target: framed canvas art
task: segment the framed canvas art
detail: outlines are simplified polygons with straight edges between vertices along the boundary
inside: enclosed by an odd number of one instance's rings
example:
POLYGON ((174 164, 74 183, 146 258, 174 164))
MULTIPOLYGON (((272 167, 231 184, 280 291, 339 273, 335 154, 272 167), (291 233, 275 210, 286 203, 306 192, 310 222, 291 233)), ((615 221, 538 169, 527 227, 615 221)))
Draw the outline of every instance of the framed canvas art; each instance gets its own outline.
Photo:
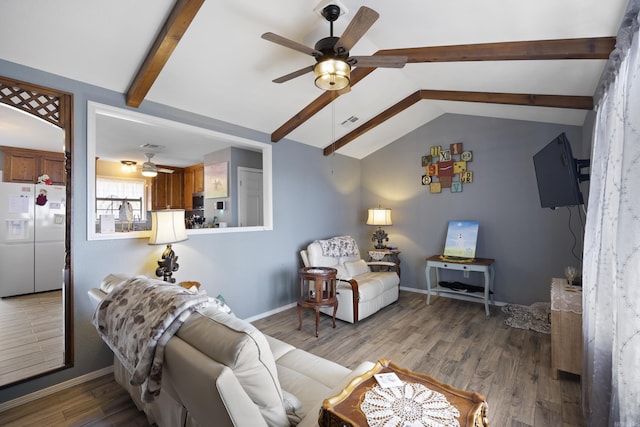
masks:
POLYGON ((448 225, 447 235, 445 243, 444 256, 455 258, 462 258, 466 259, 475 258, 476 249, 479 226, 479 221, 450 221, 448 225))
POLYGON ((207 165, 204 166, 205 183, 205 198, 209 199, 212 198, 224 198, 228 197, 228 172, 227 161, 215 164, 207 165))

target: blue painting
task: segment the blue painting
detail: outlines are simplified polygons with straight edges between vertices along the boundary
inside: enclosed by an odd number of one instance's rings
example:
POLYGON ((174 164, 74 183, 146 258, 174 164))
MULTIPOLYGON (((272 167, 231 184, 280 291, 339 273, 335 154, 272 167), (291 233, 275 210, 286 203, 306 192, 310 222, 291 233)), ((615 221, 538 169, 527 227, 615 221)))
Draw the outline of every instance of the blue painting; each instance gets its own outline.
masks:
POLYGON ((449 221, 444 253, 445 256, 464 258, 475 258, 476 248, 479 226, 479 222, 475 221, 449 221))

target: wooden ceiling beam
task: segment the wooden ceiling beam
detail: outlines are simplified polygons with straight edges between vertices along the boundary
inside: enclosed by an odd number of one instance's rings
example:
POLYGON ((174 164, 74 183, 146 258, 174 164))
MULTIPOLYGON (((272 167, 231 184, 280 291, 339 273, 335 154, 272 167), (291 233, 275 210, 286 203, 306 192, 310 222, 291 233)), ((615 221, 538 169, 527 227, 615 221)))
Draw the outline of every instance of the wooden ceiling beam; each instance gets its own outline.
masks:
POLYGON ((392 117, 408 108, 421 100, 420 91, 416 91, 402 100, 371 119, 352 131, 340 138, 330 145, 324 148, 323 153, 326 157, 367 132, 371 130, 392 117))
POLYGON ((530 60, 595 59, 608 59, 611 52, 615 47, 616 37, 602 37, 596 38, 564 39, 492 43, 426 47, 384 50, 378 51, 377 54, 407 56, 409 63, 482 61, 530 60))
POLYGON ((322 151, 326 157, 361 136, 421 100, 439 100, 465 102, 474 102, 500 104, 543 107, 578 109, 589 110, 593 109, 593 98, 588 96, 540 95, 484 92, 446 91, 430 90, 419 90, 410 95, 337 140, 322 151))
POLYGON ((136 74, 126 94, 126 105, 133 107, 139 107, 149 91, 180 40, 187 30, 205 0, 177 0, 172 11, 157 36, 142 65, 136 74))
MULTIPOLYGON (((331 103, 331 102, 342 94, 337 91, 324 91, 321 95, 276 130, 271 135, 271 142, 278 142, 317 113, 323 108, 331 103)), ((375 68, 356 68, 351 74, 350 87, 356 84, 369 74, 375 70, 375 68)))
MULTIPOLYGON (((410 63, 436 62, 485 61, 518 60, 603 59, 608 59, 611 52, 615 47, 615 37, 566 39, 477 44, 382 50, 378 51, 373 55, 394 55, 407 56, 410 63)), ((333 100, 336 96, 330 96, 325 93, 319 97, 271 134, 271 141, 276 142, 282 139, 309 119, 333 100)), ((352 74, 352 78, 361 70, 367 73, 360 78, 367 77, 375 68, 356 68, 352 74)))
POLYGON ((593 98, 589 96, 546 95, 504 93, 486 92, 452 91, 428 90, 419 90, 421 99, 439 100, 499 104, 560 108, 589 110, 593 109, 593 98))

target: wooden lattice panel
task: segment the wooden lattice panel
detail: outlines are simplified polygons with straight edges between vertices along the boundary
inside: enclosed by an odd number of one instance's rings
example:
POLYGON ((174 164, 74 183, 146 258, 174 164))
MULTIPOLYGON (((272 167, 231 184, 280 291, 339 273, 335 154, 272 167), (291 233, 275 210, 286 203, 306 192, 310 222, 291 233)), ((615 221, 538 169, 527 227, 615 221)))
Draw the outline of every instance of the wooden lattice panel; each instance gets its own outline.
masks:
POLYGON ((36 116, 59 127, 63 127, 60 121, 60 98, 58 97, 32 91, 26 90, 22 88, 8 85, 0 82, 0 102, 4 103, 36 116))

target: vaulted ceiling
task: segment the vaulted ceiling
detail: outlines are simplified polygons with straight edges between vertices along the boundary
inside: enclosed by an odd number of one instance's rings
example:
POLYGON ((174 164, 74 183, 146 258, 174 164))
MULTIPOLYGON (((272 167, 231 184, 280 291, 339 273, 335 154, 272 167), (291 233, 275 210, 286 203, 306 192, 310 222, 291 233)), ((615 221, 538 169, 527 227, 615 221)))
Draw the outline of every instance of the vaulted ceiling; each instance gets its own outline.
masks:
POLYGON ((124 93, 132 105, 149 100, 271 134, 271 139, 282 145, 292 140, 360 159, 446 112, 574 125, 582 124, 627 4, 627 0, 503 1, 445 2, 432 0, 362 1, 340 0, 347 12, 336 21, 333 32, 339 36, 361 6, 366 5, 381 14, 379 18, 351 50, 352 55, 403 54, 410 58, 404 69, 356 68, 352 71, 352 90, 345 94, 325 93, 314 86, 312 72, 278 85, 271 80, 316 62, 312 57, 263 40, 260 35, 269 31, 311 47, 320 39, 329 35, 329 24, 315 11, 320 1, 178 0, 115 0, 11 1, 4 5, 0 25, 0 58, 124 93), (575 42, 498 45, 494 43, 588 38, 575 42), (434 47, 464 45, 456 48, 434 47))

